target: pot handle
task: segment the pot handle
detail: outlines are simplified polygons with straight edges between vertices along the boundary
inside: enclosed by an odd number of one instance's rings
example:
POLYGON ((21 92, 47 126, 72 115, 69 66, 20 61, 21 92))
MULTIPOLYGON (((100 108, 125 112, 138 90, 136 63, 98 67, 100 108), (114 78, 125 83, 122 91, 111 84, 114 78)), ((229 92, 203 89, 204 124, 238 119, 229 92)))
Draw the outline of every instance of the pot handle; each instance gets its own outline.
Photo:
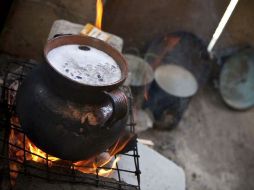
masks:
POLYGON ((110 92, 106 92, 106 90, 104 93, 109 96, 110 99, 112 103, 113 109, 112 115, 110 120, 113 121, 111 120, 119 119, 123 118, 126 114, 128 109, 128 101, 127 97, 124 92, 118 89, 110 92))

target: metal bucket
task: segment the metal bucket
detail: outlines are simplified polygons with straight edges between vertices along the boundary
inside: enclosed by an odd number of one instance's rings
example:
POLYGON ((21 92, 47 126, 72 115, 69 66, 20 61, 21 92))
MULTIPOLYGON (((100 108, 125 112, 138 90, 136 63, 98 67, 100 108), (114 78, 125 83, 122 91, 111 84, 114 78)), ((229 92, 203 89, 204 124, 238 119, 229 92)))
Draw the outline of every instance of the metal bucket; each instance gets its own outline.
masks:
POLYGON ((155 79, 151 85, 148 92, 148 102, 146 102, 144 106, 150 109, 154 117, 155 127, 159 128, 168 129, 175 127, 180 120, 192 96, 197 92, 200 87, 204 85, 208 78, 211 67, 210 61, 206 49, 206 47, 200 39, 191 33, 183 32, 176 32, 155 40, 151 43, 145 56, 145 60, 150 63, 155 72, 155 79))
POLYGON ((128 65, 128 76, 126 80, 125 85, 129 85, 131 88, 133 94, 134 100, 134 104, 137 109, 141 108, 144 101, 145 92, 146 90, 154 79, 154 74, 153 70, 149 64, 143 59, 140 57, 136 55, 130 54, 124 54, 124 57, 128 65))
POLYGON ((220 80, 219 87, 221 95, 225 103, 232 108, 239 110, 244 110, 250 108, 254 106, 254 49, 250 48, 249 49, 245 49, 241 51, 228 58, 222 68, 220 75, 220 80))

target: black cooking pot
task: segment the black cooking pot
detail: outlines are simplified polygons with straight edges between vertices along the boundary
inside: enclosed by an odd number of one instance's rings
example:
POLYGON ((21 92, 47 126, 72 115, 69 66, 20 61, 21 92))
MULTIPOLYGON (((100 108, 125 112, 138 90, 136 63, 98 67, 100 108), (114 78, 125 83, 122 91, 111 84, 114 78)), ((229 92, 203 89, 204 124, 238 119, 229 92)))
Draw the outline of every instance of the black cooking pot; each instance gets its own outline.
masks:
POLYGON ((121 134, 124 129, 127 118, 127 112, 128 102, 125 93, 118 88, 125 80, 127 73, 127 66, 125 61, 119 52, 102 41, 89 37, 84 37, 76 35, 71 36, 66 36, 58 37, 49 41, 45 46, 44 53, 46 58, 49 51, 63 45, 74 44, 91 46, 105 52, 113 58, 119 66, 121 71, 121 79, 112 84, 101 86, 93 86, 80 83, 67 77, 56 70, 47 59, 47 63, 39 65, 27 75, 19 89, 17 95, 17 112, 19 116, 22 127, 29 139, 39 148, 49 154, 63 159, 72 161, 88 159, 107 149, 114 144, 121 134))

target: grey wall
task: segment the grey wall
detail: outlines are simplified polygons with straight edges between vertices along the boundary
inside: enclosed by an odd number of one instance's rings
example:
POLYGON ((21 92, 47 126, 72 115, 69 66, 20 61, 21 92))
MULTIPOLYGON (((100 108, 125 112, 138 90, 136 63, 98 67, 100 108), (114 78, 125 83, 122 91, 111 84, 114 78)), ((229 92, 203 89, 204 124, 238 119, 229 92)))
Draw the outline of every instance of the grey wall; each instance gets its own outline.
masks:
MULTIPOLYGON (((157 36, 170 32, 181 30, 193 32, 200 37, 208 44, 226 8, 230 1, 228 0, 109 0, 106 5, 104 21, 104 28, 108 31, 117 34, 125 39, 125 45, 128 47, 134 47, 143 48, 145 44, 157 36)), ((240 0, 239 4, 218 43, 216 48, 223 48, 242 43, 249 42, 254 44, 254 0, 240 0)))
POLYGON ((6 24, 4 30, 1 35, 0 51, 25 58, 31 58, 39 60, 42 60, 42 56, 43 48, 50 30, 52 24, 54 20, 59 19, 66 19, 70 21, 79 23, 84 24, 88 22, 94 22, 95 16, 95 0, 15 0, 10 13, 6 24))
MULTIPOLYGON (((125 47, 136 47, 141 49, 151 40, 156 36, 179 30, 183 30, 192 32, 199 36, 207 43, 209 42, 215 29, 230 0, 108 0, 105 7, 103 25, 104 30, 118 35, 124 38, 125 42, 125 47)), ((15 0, 4 30, 0 37, 0 51, 26 58, 33 58, 38 60, 42 60, 42 50, 53 21, 57 19, 66 19, 73 22, 84 24, 88 22, 94 22, 95 18, 95 10, 96 0, 15 0)), ((239 4, 216 47, 217 49, 248 42, 254 44, 254 6, 254 0, 240 0, 239 4)))

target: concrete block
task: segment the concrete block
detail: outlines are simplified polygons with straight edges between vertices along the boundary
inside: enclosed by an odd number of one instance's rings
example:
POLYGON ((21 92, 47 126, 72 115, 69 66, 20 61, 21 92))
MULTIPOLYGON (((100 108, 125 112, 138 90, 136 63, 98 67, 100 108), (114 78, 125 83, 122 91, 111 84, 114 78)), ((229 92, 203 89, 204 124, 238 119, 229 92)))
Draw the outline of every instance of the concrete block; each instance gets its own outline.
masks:
MULTIPOLYGON (((140 156, 139 161, 141 173, 141 189, 144 190, 185 190, 185 175, 184 170, 173 162, 152 149, 138 142, 138 151, 140 156)), ((134 171, 134 166, 133 159, 128 156, 122 156, 120 162, 119 160, 118 167, 121 169, 125 169, 129 170, 134 171)), ((121 173, 122 180, 129 184, 137 185, 137 180, 135 175, 128 173, 121 173)), ((117 179, 117 174, 113 177, 117 179)))

